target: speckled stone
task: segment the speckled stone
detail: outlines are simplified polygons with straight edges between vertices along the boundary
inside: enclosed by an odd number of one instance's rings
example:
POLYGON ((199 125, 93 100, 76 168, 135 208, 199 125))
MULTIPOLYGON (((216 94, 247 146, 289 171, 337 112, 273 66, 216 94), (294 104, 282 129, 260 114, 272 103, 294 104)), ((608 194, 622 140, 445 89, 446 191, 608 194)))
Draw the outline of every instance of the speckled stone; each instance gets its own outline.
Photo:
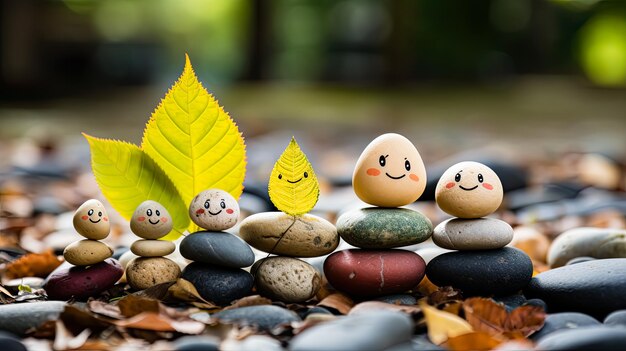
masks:
POLYGON ((85 239, 72 243, 66 247, 63 253, 65 260, 74 265, 79 266, 86 266, 95 264, 103 261, 113 255, 113 251, 109 246, 102 242, 89 239, 85 239))
POLYGON ((464 219, 456 218, 452 218, 441 223, 435 227, 432 237, 433 242, 438 246, 446 249, 455 250, 476 250, 497 249, 505 246, 510 243, 513 238, 513 229, 508 223, 494 218, 464 219))
POLYGON ((176 281, 179 277, 181 272, 179 266, 172 260, 162 257, 141 257, 133 260, 129 263, 126 269, 126 277, 129 284, 134 290, 142 290, 166 282, 176 281))
POLYGON ((308 300, 315 296, 321 285, 321 276, 313 266, 299 259, 287 257, 271 257, 269 258, 260 260, 252 267, 251 271, 255 278, 255 285, 260 294, 269 298, 289 303, 303 302, 308 300))
POLYGON ((287 325, 293 322, 300 322, 301 318, 294 312, 278 306, 270 305, 261 305, 257 306, 249 306, 226 310, 213 314, 212 317, 225 322, 235 322, 241 325, 250 325, 255 326, 262 330, 268 331, 280 325, 287 325))
POLYGON ((340 217, 337 222, 337 231, 344 240, 354 246, 369 249, 381 249, 392 248, 416 244, 427 240, 431 235, 433 227, 429 219, 417 211, 401 208, 365 208, 347 212, 340 217))

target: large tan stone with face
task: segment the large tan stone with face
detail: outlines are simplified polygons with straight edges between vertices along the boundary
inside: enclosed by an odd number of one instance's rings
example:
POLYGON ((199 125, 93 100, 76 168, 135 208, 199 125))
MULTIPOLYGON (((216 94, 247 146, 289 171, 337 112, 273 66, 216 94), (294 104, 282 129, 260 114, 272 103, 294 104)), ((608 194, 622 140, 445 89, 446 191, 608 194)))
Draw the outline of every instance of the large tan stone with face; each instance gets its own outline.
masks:
POLYGON ((131 261, 126 268, 126 279, 130 286, 135 290, 142 290, 160 284, 177 280, 181 273, 180 266, 170 259, 162 257, 140 257, 131 261))
POLYGON ((131 252, 138 256, 145 257, 159 257, 168 255, 174 252, 176 247, 174 243, 170 241, 160 240, 150 240, 144 239, 142 240, 138 240, 133 243, 130 248, 131 252))
POLYGON ((415 146, 404 136, 393 133, 381 135, 372 141, 365 149, 357 161, 352 180, 355 193, 363 201, 374 206, 385 207, 397 207, 409 204, 417 200, 422 194, 426 186, 426 173, 423 161, 415 146))
POLYGON ((189 215, 191 219, 196 225, 209 231, 220 231, 228 229, 234 226, 238 222, 240 211, 239 206, 235 198, 227 192, 219 189, 208 189, 198 194, 192 201, 189 208, 189 215))
POLYGON ((339 245, 339 237, 335 225, 322 218, 307 214, 295 217, 286 214, 282 212, 265 212, 252 215, 243 220, 239 229, 239 236, 250 245, 259 250, 279 255, 299 257, 316 257, 331 253, 339 245))
POLYGON ((97 240, 101 240, 107 237, 110 232, 110 222, 104 205, 99 200, 91 199, 83 203, 76 211, 73 218, 73 226, 78 233, 88 239, 97 240))
POLYGON ((146 200, 139 205, 133 214, 130 221, 130 227, 133 233, 142 238, 147 239, 158 239, 168 234, 172 230, 173 226, 172 218, 166 208, 156 201, 146 200))
POLYGON ((65 248, 63 254, 65 260, 74 265, 79 266, 86 266, 95 264, 103 261, 113 255, 113 251, 109 246, 102 242, 94 240, 86 239, 72 243, 65 248))
POLYGON ((503 190, 501 182, 496 173, 488 167, 478 162, 466 161, 454 165, 444 172, 437 185, 435 192, 436 201, 440 208, 447 213, 453 216, 467 219, 484 217, 496 211, 502 202, 503 196, 503 190))

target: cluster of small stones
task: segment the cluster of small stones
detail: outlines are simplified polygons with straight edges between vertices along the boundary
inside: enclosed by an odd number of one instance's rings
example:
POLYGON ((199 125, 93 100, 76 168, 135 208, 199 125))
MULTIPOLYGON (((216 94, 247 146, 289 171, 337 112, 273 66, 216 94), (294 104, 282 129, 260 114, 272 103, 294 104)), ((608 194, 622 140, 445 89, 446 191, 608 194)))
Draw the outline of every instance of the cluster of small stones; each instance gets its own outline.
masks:
POLYGON ((412 251, 394 248, 411 245, 427 240, 432 232, 432 225, 429 219, 417 211, 398 207, 407 205, 418 199, 424 191, 426 184, 426 174, 423 162, 419 153, 413 144, 406 138, 397 134, 386 134, 378 137, 367 146, 357 162, 353 175, 353 183, 354 191, 361 200, 376 207, 371 207, 350 211, 342 215, 337 222, 338 234, 348 243, 359 248, 339 251, 332 254, 325 260, 324 271, 329 283, 335 288, 356 297, 368 297, 400 293, 413 289, 420 283, 425 273, 425 263, 421 256, 412 251))
POLYGON ((81 205, 77 210, 73 218, 73 224, 76 231, 86 239, 75 242, 67 246, 64 251, 63 255, 66 261, 76 266, 90 266, 102 262, 113 255, 113 250, 106 244, 100 241, 108 236, 110 232, 110 225, 107 213, 103 205, 99 200, 91 199, 81 205))

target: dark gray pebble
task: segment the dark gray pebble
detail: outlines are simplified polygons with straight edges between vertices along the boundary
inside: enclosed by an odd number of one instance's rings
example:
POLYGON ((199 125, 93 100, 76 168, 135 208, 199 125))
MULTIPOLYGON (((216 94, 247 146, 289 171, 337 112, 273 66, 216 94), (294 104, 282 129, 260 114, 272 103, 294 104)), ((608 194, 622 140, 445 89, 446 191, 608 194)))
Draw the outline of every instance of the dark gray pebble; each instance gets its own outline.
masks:
POLYGON ((601 323, 594 318, 585 314, 574 312, 566 312, 562 313, 547 314, 544 325, 541 329, 530 336, 531 339, 536 341, 556 331, 564 329, 573 329, 586 326, 597 325, 601 323))
POLYGON ((206 336, 185 336, 178 339, 174 342, 175 351, 219 351, 220 339, 216 337, 206 336))
POLYGON ((253 286, 253 278, 251 274, 239 268, 233 268, 214 266, 196 262, 193 262, 186 267, 181 274, 181 278, 188 280, 195 286, 201 296, 205 299, 220 305, 225 305, 236 299, 241 298, 249 294, 253 286))
POLYGON ((190 260, 209 264, 235 268, 246 267, 252 265, 255 257, 249 245, 235 235, 224 232, 216 232, 203 231, 189 234, 180 242, 180 252, 182 256, 190 260))
POLYGON ((614 326, 626 326, 626 308, 625 310, 621 310, 615 311, 610 314, 605 318, 604 323, 605 325, 614 326))
POLYGON ((42 301, 44 302, 21 303, 0 305, 0 330, 8 331, 14 334, 21 335, 25 333, 28 329, 38 327, 47 321, 57 319, 66 306, 65 302, 57 301, 42 301))
POLYGON ((394 294, 392 295, 388 295, 376 298, 375 300, 384 302, 392 304, 407 305, 416 305, 418 300, 414 297, 410 295, 406 294, 394 294))
POLYGON ((561 330, 553 333, 541 339, 536 346, 536 350, 549 351, 584 351, 591 350, 614 351, 621 351, 626 349, 626 333, 623 328, 605 326, 600 324, 599 326, 590 326, 581 328, 561 330))
POLYGON ((250 306, 227 310, 221 311, 211 316, 225 322, 235 322, 240 325, 250 325, 258 327, 261 330, 269 331, 280 325, 301 321, 301 318, 294 312, 278 306, 270 305, 261 305, 257 306, 250 306))
POLYGON ((0 330, 0 349, 4 351, 27 351, 26 347, 22 344, 16 335, 6 332, 0 330))

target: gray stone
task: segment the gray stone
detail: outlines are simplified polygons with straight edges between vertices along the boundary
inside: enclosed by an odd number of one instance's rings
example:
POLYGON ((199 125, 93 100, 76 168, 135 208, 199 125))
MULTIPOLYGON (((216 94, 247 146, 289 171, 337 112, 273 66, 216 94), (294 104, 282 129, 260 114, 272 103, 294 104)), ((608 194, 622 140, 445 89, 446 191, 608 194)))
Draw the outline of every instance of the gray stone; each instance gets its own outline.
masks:
POLYGON ((561 330, 553 333, 540 340, 536 347, 537 350, 551 351, 582 351, 591 350, 614 351, 623 351, 626 347, 626 333, 623 328, 600 325, 598 326, 590 326, 581 328, 561 330))
POLYGON ((605 325, 614 326, 625 326, 626 328, 626 309, 622 310, 615 311, 610 314, 604 319, 604 323, 605 325))
POLYGON ((220 320, 224 322, 234 322, 241 325, 249 325, 258 327, 261 330, 269 331, 280 325, 301 321, 301 318, 294 312, 278 306, 270 305, 260 305, 258 306, 252 306, 242 307, 234 309, 226 310, 213 314, 212 317, 220 320))
POLYGON ((413 324, 410 318, 403 313, 385 310, 377 310, 361 314, 343 317, 312 327, 295 336, 290 342, 289 349, 293 351, 310 350, 330 350, 359 351, 366 350, 371 351, 384 350, 410 342, 413 331, 413 324))
POLYGON ((578 257, 570 259, 565 265, 570 265, 585 262, 593 260, 595 260, 595 258, 586 256, 581 256, 583 257, 578 257))
POLYGON ((453 218, 445 221, 436 226, 433 232, 432 238, 434 243, 440 247, 452 250, 472 250, 495 249, 502 248, 511 242, 513 238, 513 229, 508 223, 494 218, 463 219, 457 218, 453 218))
POLYGON ((39 302, 12 304, 0 305, 0 330, 7 331, 18 335, 22 335, 29 329, 38 327, 47 321, 57 319, 66 306, 65 302, 57 301, 45 301, 39 302))
POLYGON ((219 351, 220 339, 216 337, 208 336, 185 336, 178 339, 174 342, 175 351, 219 351))
POLYGON ((232 301, 243 297, 249 294, 253 286, 254 281, 251 274, 241 269, 237 268, 215 266, 194 262, 185 267, 180 278, 190 281, 196 288, 201 296, 205 299, 220 305, 226 305, 232 301))
POLYGON ((596 325, 600 325, 600 322, 588 315, 576 312, 565 312, 561 313, 547 314, 544 325, 540 330, 530 336, 530 338, 536 341, 559 330, 566 329, 573 329, 586 326, 596 325))
POLYGON ((249 246, 243 240, 232 234, 224 232, 216 232, 203 231, 189 234, 180 242, 180 252, 182 256, 192 261, 234 268, 248 267, 254 263, 254 254, 249 246))
POLYGON ((388 295, 376 298, 375 300, 392 304, 407 305, 416 305, 417 303, 417 299, 413 296, 406 294, 394 294, 392 295, 388 295))
MULTIPOLYGON (((247 337, 236 344, 236 351, 283 351, 285 350, 281 345, 280 341, 268 336, 260 335, 254 335, 247 337)), ((228 347, 224 347, 224 349, 229 349, 228 347)))
POLYGON ((626 258, 626 230, 622 229, 598 228, 576 228, 567 231, 561 234, 553 241, 548 253, 547 262, 552 268, 563 266, 570 260, 577 257, 587 256, 599 259, 604 258, 626 258))
POLYGON ((7 332, 0 331, 0 349, 4 351, 27 351, 26 347, 20 341, 17 336, 7 332))

